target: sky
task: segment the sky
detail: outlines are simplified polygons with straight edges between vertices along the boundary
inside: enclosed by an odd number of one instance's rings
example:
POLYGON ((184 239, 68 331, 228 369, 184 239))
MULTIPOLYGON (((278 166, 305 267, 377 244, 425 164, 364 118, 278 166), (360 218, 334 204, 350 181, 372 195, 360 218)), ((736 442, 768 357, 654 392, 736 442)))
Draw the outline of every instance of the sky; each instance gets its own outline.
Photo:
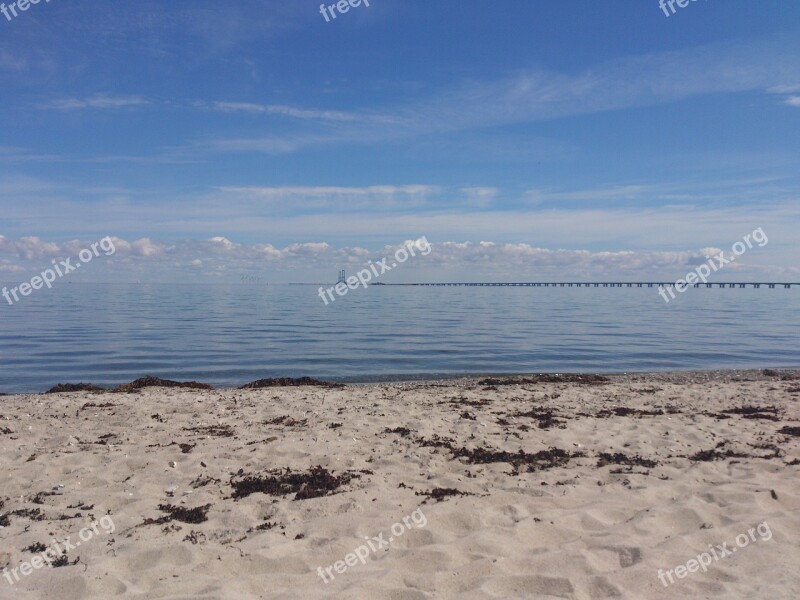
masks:
POLYGON ((356 269, 423 235, 434 249, 386 275, 386 281, 675 280, 712 253, 723 251, 760 227, 770 242, 750 249, 720 279, 800 281, 800 2, 782 0, 701 0, 661 10, 658 0, 496 0, 373 0, 326 20, 316 0, 172 1, 44 0, 6 19, 0 12, 0 281, 18 283, 104 237, 114 239, 116 251, 74 275, 76 281, 238 282, 246 275, 270 282, 335 280, 339 268, 356 269))

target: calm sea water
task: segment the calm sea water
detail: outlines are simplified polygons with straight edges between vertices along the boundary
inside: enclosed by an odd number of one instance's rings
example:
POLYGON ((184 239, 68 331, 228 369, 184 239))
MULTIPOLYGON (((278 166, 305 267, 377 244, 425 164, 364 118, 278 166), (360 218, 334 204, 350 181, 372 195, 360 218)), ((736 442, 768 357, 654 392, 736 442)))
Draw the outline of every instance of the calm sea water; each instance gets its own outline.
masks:
POLYGON ((171 379, 204 381, 219 386, 236 386, 262 377, 307 375, 349 381, 384 380, 470 373, 594 372, 800 366, 800 289, 691 289, 667 306, 654 288, 437 288, 380 286, 355 290, 325 307, 312 286, 241 284, 230 286, 172 285, 111 285, 61 284, 50 290, 39 290, 15 306, 0 305, 0 392, 42 391, 59 382, 90 382, 103 385, 116 384, 149 374, 171 379))

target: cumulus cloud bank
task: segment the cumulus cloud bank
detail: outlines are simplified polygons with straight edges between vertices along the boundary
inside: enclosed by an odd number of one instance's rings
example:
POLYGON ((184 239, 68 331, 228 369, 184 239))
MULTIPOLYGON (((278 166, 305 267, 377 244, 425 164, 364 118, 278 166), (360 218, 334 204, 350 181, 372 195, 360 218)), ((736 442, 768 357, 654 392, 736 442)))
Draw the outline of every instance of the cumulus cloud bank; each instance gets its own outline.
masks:
MULTIPOLYGON (((392 254, 408 240, 380 248, 334 247, 324 242, 295 243, 282 248, 269 244, 241 244, 220 236, 204 240, 188 240, 171 243, 163 243, 146 238, 130 241, 111 236, 117 253, 92 272, 95 280, 146 280, 149 276, 156 280, 195 280, 201 277, 233 278, 242 273, 259 273, 276 281, 314 281, 341 268, 352 270, 392 254)), ((402 281, 500 281, 551 280, 555 278, 594 280, 613 278, 647 280, 673 277, 721 252, 720 248, 705 248, 676 251, 641 252, 626 250, 604 251, 541 248, 525 243, 463 242, 447 241, 432 244, 432 252, 393 272, 402 281)), ((0 271, 7 277, 33 270, 53 260, 73 256, 88 245, 86 240, 74 240, 62 243, 43 240, 37 237, 23 237, 15 240, 0 235, 0 271)), ((726 278, 785 275, 797 276, 797 269, 778 269, 761 265, 755 252, 750 259, 727 268, 726 278)))

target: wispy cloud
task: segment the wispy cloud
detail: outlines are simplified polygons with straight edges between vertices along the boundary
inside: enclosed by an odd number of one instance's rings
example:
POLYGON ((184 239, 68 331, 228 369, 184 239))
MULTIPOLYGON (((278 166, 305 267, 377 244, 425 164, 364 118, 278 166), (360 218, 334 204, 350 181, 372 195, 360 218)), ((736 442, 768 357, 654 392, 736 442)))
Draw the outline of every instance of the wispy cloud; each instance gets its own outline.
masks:
POLYGON ((430 195, 439 193, 442 189, 437 186, 418 184, 420 185, 376 185, 360 187, 320 186, 293 186, 261 187, 255 186, 235 187, 223 186, 218 188, 219 192, 242 199, 270 203, 287 202, 289 206, 299 211, 324 208, 338 212, 352 211, 361 209, 384 210, 395 208, 405 208, 420 207, 430 195))
POLYGON ((186 146, 180 149, 181 153, 187 156, 196 156, 198 152, 202 154, 213 153, 260 153, 274 155, 293 153, 303 147, 327 143, 333 140, 327 136, 303 134, 281 136, 272 136, 253 138, 235 138, 201 141, 186 146))
POLYGON ((478 207, 489 207, 498 196, 500 192, 499 188, 489 187, 465 187, 458 190, 462 193, 466 195, 469 204, 478 207))
POLYGON ((422 185, 374 185, 363 187, 315 186, 248 187, 219 187, 220 190, 234 193, 238 193, 265 198, 310 197, 355 196, 381 196, 430 194, 439 190, 438 186, 422 185))
POLYGON ((800 107, 800 96, 792 96, 785 100, 785 104, 789 105, 790 106, 800 107))
POLYGON ((534 204, 546 202, 571 201, 588 201, 593 202, 598 201, 603 202, 613 200, 630 200, 641 198, 644 194, 653 192, 655 188, 651 186, 641 185, 627 185, 621 186, 563 192, 556 192, 540 190, 531 190, 525 193, 527 200, 534 204))
POLYGON ((0 69, 5 69, 17 71, 20 71, 24 69, 28 66, 28 60, 25 53, 14 52, 13 53, 0 48, 0 69))
POLYGON ((755 91, 778 86, 788 80, 800 80, 800 45, 796 39, 786 37, 779 40, 707 45, 678 51, 628 57, 604 63, 575 74, 555 73, 540 70, 528 72, 503 80, 465 85, 420 103, 405 114, 408 120, 428 129, 438 130, 521 122, 531 122, 641 106, 651 106, 709 94, 755 91))
POLYGON ((576 73, 562 73, 533 68, 502 79, 453 86, 406 105, 373 107, 373 113, 357 118, 355 114, 236 102, 211 104, 217 110, 282 114, 293 117, 338 120, 341 126, 327 135, 288 142, 278 149, 270 138, 220 140, 206 147, 223 151, 292 152, 302 146, 343 142, 371 144, 430 135, 521 123, 530 123, 624 109, 659 105, 707 95, 768 90, 783 94, 795 87, 784 82, 800 80, 800 42, 789 37, 778 40, 713 44, 676 51, 633 56, 602 63, 576 73))
POLYGON ((148 100, 140 96, 118 96, 97 95, 85 98, 72 98, 57 100, 40 105, 41 108, 67 111, 72 110, 95 109, 112 109, 125 108, 150 104, 148 100))
POLYGON ((780 85, 774 86, 768 89, 767 92, 777 94, 788 94, 800 91, 800 83, 795 84, 787 85, 780 85))
POLYGON ((355 121, 364 118, 356 114, 333 110, 327 110, 305 109, 289 106, 281 105, 270 105, 242 102, 214 102, 211 106, 214 110, 227 113, 242 112, 253 114, 266 114, 303 119, 323 120, 332 121, 355 121))
POLYGON ((60 161, 64 159, 56 155, 48 154, 42 154, 34 153, 27 149, 19 147, 4 146, 0 146, 0 160, 5 163, 22 162, 37 162, 39 161, 52 162, 60 161))

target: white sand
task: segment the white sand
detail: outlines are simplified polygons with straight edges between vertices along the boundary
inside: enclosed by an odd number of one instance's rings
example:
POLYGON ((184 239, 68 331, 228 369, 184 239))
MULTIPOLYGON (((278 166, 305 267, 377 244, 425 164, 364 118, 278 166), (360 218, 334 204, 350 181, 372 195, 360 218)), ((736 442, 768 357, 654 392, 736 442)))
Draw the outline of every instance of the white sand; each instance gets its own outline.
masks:
POLYGON ((40 508, 44 521, 16 514, 0 532, 0 568, 16 569, 34 556, 23 547, 71 537, 74 544, 81 529, 107 513, 114 520, 115 533, 101 532, 68 554, 75 566, 39 568, 12 585, 0 577, 0 599, 159 598, 183 599, 248 598, 717 598, 796 599, 800 593, 800 463, 799 438, 777 433, 784 426, 800 427, 799 381, 727 373, 625 377, 597 386, 558 383, 513 385, 489 389, 472 381, 356 386, 333 390, 313 387, 213 391, 149 388, 139 393, 23 395, 0 398, 1 513, 40 508), (263 474, 272 469, 306 471, 317 464, 334 472, 365 471, 329 496, 301 500, 258 493, 234 501, 230 481, 235 472, 263 474), (553 468, 513 474, 510 463, 469 464, 446 447, 422 447, 419 438, 452 437, 451 446, 534 453, 553 447, 585 454, 553 468), (380 533, 388 540, 391 526, 421 507, 425 526, 413 526, 388 545, 325 584, 316 569, 332 565, 380 533), (736 537, 766 521, 772 538, 766 541, 757 531, 745 547, 664 587, 657 571, 674 569, 715 545, 736 546, 736 537), (164 516, 157 506, 168 503, 189 508, 212 504, 203 523, 140 524, 164 516), (745 405, 777 407, 779 421, 731 414, 727 419, 702 414, 745 405), (597 466, 603 451, 657 461, 656 467, 597 466), (752 455, 781 455, 770 458, 731 457, 704 462, 685 457, 730 441, 717 450, 752 455), (536 408, 553 410, 564 427, 539 428, 536 418, 513 416, 536 408), (671 410, 659 416, 596 416, 600 411, 617 407, 671 410), (417 492, 451 487, 471 495, 427 500, 417 492), (183 429, 228 424, 234 435, 227 438, 183 429), (264 424, 285 414, 306 424, 264 424), (408 437, 383 431, 399 427, 412 430, 408 437), (54 495, 32 499, 60 484, 65 486, 54 495), (268 520, 277 526, 262 532, 254 529, 268 520), (199 478, 213 478, 209 484, 193 488, 199 478), (88 402, 115 406, 80 408, 88 402), (177 444, 196 444, 187 454, 177 444))

